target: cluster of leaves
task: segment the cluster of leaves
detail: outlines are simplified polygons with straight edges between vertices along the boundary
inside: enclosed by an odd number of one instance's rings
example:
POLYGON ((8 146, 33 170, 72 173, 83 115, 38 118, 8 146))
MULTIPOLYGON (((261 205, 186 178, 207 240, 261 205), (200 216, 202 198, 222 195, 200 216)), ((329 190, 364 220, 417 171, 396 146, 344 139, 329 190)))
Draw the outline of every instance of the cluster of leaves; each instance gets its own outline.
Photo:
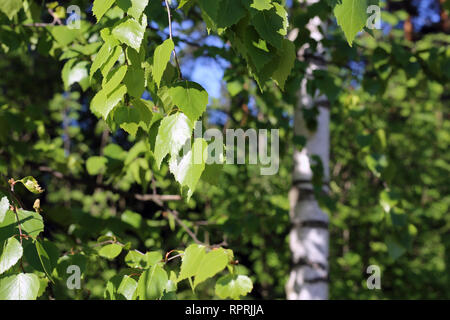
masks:
MULTIPOLYGON (((186 143, 189 143, 195 123, 205 111, 208 103, 208 93, 197 83, 183 79, 175 53, 177 68, 170 64, 171 55, 175 48, 172 36, 154 48, 153 53, 148 48, 147 16, 144 11, 147 6, 147 1, 94 1, 92 10, 99 24, 104 19, 113 19, 112 25, 100 29, 101 42, 90 43, 89 48, 100 48, 92 53, 94 57, 88 73, 86 61, 80 61, 83 56, 70 55, 66 51, 60 58, 69 58, 63 69, 63 78, 67 89, 77 81, 82 86, 89 80, 94 87, 101 82, 101 88, 92 99, 90 106, 92 112, 103 119, 114 132, 118 126, 134 137, 141 128, 149 137, 148 146, 158 169, 166 156, 170 155, 169 168, 181 187, 187 187, 187 198, 191 197, 205 168, 206 159, 192 163, 192 154, 203 154, 207 147, 207 142, 201 137, 192 142, 191 152, 179 157, 180 151, 186 143), (141 99, 145 89, 153 99, 141 99), (97 70, 101 73, 104 79, 96 81, 97 70)), ((296 59, 293 43, 286 39, 288 24, 286 11, 279 3, 268 1, 235 1, 198 1, 202 16, 209 30, 226 35, 238 52, 246 59, 249 69, 261 87, 272 77, 282 89, 296 59)), ((91 160, 91 172, 95 173, 105 159, 95 158, 91 160)), ((178 9, 190 10, 195 1, 184 1, 179 4, 178 9)), ((69 30, 63 31, 69 34, 77 31, 69 30)))
MULTIPOLYGON (((252 290, 253 284, 247 276, 235 273, 235 262, 232 250, 219 247, 210 249, 196 244, 188 246, 185 251, 173 250, 167 254, 164 260, 160 251, 151 251, 144 253, 137 250, 131 250, 131 243, 122 244, 113 236, 102 236, 98 239, 97 250, 88 250, 89 255, 114 260, 124 251, 128 252, 123 259, 127 267, 107 281, 104 293, 106 299, 116 300, 120 299, 135 300, 176 299, 177 286, 180 281, 188 279, 193 291, 201 283, 228 268, 229 274, 218 279, 215 288, 216 295, 223 299, 229 298, 236 299, 246 295, 252 290), (169 277, 166 265, 172 252, 178 253, 174 258, 181 257, 182 261, 179 274, 171 270, 169 277)), ((79 279, 71 280, 79 283, 84 275, 80 271, 85 269, 87 257, 83 254, 72 251, 60 257, 59 249, 50 241, 39 237, 44 230, 44 224, 39 201, 34 204, 35 213, 19 207, 20 202, 14 192, 14 184, 21 183, 32 193, 39 194, 44 192, 32 176, 16 181, 10 179, 12 204, 6 195, 0 201, 0 300, 28 300, 35 299, 44 293, 49 282, 66 282, 69 290, 70 275, 73 270, 68 267, 77 267, 80 273, 73 275, 79 279)))
MULTIPOLYGON (((251 280, 247 276, 234 274, 233 253, 230 249, 215 248, 207 252, 205 246, 195 244, 187 247, 185 251, 176 250, 177 255, 183 257, 179 275, 173 271, 167 272, 163 267, 168 260, 168 256, 163 260, 160 252, 155 251, 144 254, 136 250, 128 251, 124 259, 126 264, 129 268, 110 279, 106 285, 105 298, 114 300, 121 299, 131 300, 136 299, 147 300, 164 299, 176 299, 176 292, 178 283, 183 280, 188 279, 193 291, 201 283, 219 273, 228 267, 230 273, 218 279, 215 286, 215 292, 218 297, 224 299, 228 298, 237 299, 248 294, 252 289, 253 285, 251 280), (139 277, 137 281, 132 277, 139 277)), ((102 247, 99 251, 99 255, 111 260, 117 257, 127 247, 113 242, 102 247)), ((104 237, 98 241, 110 241, 104 237)))
MULTIPOLYGON (((43 218, 39 213, 39 207, 36 205, 36 212, 28 211, 11 204, 7 197, 3 197, 0 201, 0 244, 1 248, 0 255, 0 299, 5 300, 13 300, 36 299, 39 293, 42 293, 50 276, 42 282, 35 273, 25 272, 21 260, 23 256, 27 256, 27 261, 39 271, 47 273, 50 261, 47 251, 53 250, 54 246, 47 247, 48 243, 37 240, 38 235, 44 230, 43 218), (21 272, 14 270, 14 266, 20 262, 21 272)), ((43 192, 39 185, 33 177, 27 177, 18 181, 10 180, 12 190, 16 183, 21 183, 31 192, 38 194, 43 192)))
MULTIPOLYGON (((49 24, 43 33, 32 34, 24 27, 6 27, 5 33, 18 31, 25 38, 37 40, 36 50, 40 53, 65 61, 62 71, 63 88, 68 91, 77 83, 84 93, 91 88, 97 91, 90 103, 90 111, 104 121, 112 132, 120 127, 138 141, 125 157, 119 146, 111 144, 102 150, 102 155, 89 157, 86 162, 86 169, 90 175, 108 174, 113 161, 124 160, 124 166, 130 166, 132 178, 146 189, 151 178, 149 171, 159 171, 164 158, 170 154, 169 169, 181 186, 187 186, 190 198, 205 168, 205 164, 192 164, 189 157, 199 149, 203 152, 207 147, 207 142, 199 138, 192 143, 192 151, 180 159, 179 152, 191 136, 194 124, 204 112, 208 103, 208 94, 199 84, 183 79, 177 60, 177 68, 170 63, 171 56, 176 48, 171 36, 159 45, 149 44, 150 32, 147 17, 155 18, 159 10, 151 11, 146 1, 105 1, 95 0, 92 10, 100 28, 92 27, 85 21, 81 21, 81 29, 73 29, 60 25, 49 24), (151 100, 142 98, 145 90, 150 94, 151 100)), ((279 3, 268 1, 252 5, 246 2, 235 1, 212 4, 203 0, 198 4, 209 28, 220 34, 228 33, 242 46, 238 49, 251 66, 260 87, 271 77, 282 87, 292 68, 295 57, 293 46, 284 38, 287 33, 287 13, 279 3), (240 33, 235 33, 240 22, 245 20, 239 27, 250 29, 250 23, 254 23, 253 34, 240 38, 240 33), (230 13, 228 20, 222 22, 223 15, 219 15, 219 7, 230 13), (266 24, 265 17, 278 21, 276 25, 266 24), (270 63, 271 69, 259 74, 263 66, 270 63), (289 51, 289 59, 282 58, 289 51)), ((35 298, 45 293, 46 281, 52 281, 57 291, 56 279, 62 281, 66 275, 62 267, 74 261, 83 266, 95 253, 87 247, 80 253, 72 251, 59 259, 58 249, 49 241, 37 239, 44 229, 38 208, 35 214, 41 224, 30 231, 27 223, 20 220, 24 211, 19 203, 6 213, 3 223, 11 227, 5 243, 4 260, 10 273, 16 278, 5 278, 7 282, 14 281, 23 282, 24 287, 19 286, 19 291, 14 291, 16 286, 4 285, 6 298, 35 298), (31 259, 23 259, 14 237, 19 229, 20 244, 25 236, 27 251, 37 251, 31 259), (24 269, 44 272, 38 276, 25 273, 31 280, 22 279, 24 269), (13 210, 18 211, 19 220, 14 220, 13 210), (12 296, 17 293, 24 296, 12 296)), ((157 252, 139 253, 131 250, 125 258, 125 263, 141 270, 138 282, 128 275, 113 277, 107 286, 106 297, 111 298, 122 296, 128 298, 160 298, 165 294, 171 297, 179 280, 194 277, 193 288, 228 266, 233 272, 233 265, 229 264, 232 251, 219 248, 207 253, 204 247, 189 247, 183 255, 180 277, 168 276, 162 266, 157 252), (144 256, 133 262, 131 257, 136 254, 144 256), (191 250, 196 258, 190 258, 191 250), (137 292, 130 292, 134 286, 137 292)), ((220 279, 216 287, 216 294, 222 298, 237 298, 248 293, 253 285, 245 275, 233 274, 220 279)), ((25 6, 14 0, 0 7, 10 20, 20 21, 25 25, 39 20, 38 7, 32 2, 25 6)), ((120 245, 114 237, 109 244, 99 250, 98 255, 111 259, 120 254, 123 249, 130 250, 130 244, 120 245)), ((16 50, 20 43, 8 38, 3 47, 6 52, 16 50)), ((41 192, 41 189, 31 190, 32 184, 37 184, 33 177, 20 181, 31 191, 41 192)), ((49 151, 49 145, 41 144, 35 148, 49 151)), ((181 2, 179 8, 191 6, 195 3, 181 2)), ((62 18, 61 10, 56 10, 55 18, 62 18)), ((62 8, 52 4, 47 9, 62 8)), ((73 158, 68 163, 76 164, 77 159, 73 158)), ((166 2, 166 6, 170 18, 170 9, 166 2)), ((75 165, 74 172, 81 168, 75 165)))

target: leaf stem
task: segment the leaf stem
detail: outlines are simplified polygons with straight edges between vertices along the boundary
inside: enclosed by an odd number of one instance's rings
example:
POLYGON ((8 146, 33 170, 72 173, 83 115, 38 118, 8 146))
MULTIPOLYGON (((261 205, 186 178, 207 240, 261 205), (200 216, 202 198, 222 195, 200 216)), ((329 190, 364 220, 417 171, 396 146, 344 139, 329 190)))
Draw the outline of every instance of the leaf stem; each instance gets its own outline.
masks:
POLYGON ((13 210, 15 214, 17 220, 19 232, 20 242, 22 245, 22 239, 23 235, 22 233, 22 229, 16 206, 13 206, 13 210))
MULTIPOLYGON (((13 206, 13 210, 15 214, 17 220, 19 232, 20 243, 22 247, 23 244, 23 236, 21 224, 20 220, 18 215, 17 208, 16 206, 13 206)), ((23 265, 23 255, 20 259, 20 267, 23 273, 25 273, 25 271, 23 265)))

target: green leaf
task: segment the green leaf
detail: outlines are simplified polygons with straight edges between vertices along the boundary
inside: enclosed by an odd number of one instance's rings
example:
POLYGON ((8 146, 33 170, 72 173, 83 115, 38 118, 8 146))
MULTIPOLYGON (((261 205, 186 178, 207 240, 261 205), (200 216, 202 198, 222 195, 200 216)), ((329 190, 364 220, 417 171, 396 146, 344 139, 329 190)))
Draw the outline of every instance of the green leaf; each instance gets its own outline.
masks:
POLYGON ((34 238, 36 238, 40 233, 44 231, 44 225, 42 216, 38 213, 37 212, 27 211, 19 208, 18 212, 19 220, 21 224, 22 228, 22 232, 34 238))
POLYGON ((0 275, 6 271, 16 264, 23 255, 23 249, 19 241, 15 237, 11 237, 1 245, 0 252, 0 275))
POLYGON ((106 107, 103 111, 102 114, 105 121, 111 111, 116 107, 123 98, 127 91, 126 87, 125 85, 121 85, 114 91, 109 95, 107 100, 106 107))
MULTIPOLYGON (((165 86, 162 86, 157 92, 157 98, 158 96, 160 102, 157 102, 158 105, 162 106, 165 111, 170 112, 174 106, 174 104, 172 100, 172 98, 169 94, 169 88, 165 86)), ((170 64, 167 66, 171 66, 170 64)))
POLYGON ((124 130, 134 137, 136 134, 139 127, 141 127, 144 131, 148 132, 150 128, 152 122, 153 114, 152 112, 153 104, 151 101, 147 101, 140 99, 136 99, 131 102, 132 106, 121 106, 117 108, 114 114, 114 121, 124 130))
MULTIPOLYGON (((142 224, 142 218, 141 214, 128 210, 127 210, 121 215, 120 219, 124 222, 136 229, 140 228, 142 224)), ((131 148, 127 155, 132 152, 131 148)), ((133 148, 137 147, 135 145, 133 148)), ((141 145, 144 143, 140 143, 141 145)), ((126 159, 125 162, 126 164, 126 159)), ((135 251, 130 251, 133 252, 135 251)))
POLYGON ((123 98, 127 91, 126 86, 121 84, 117 89, 112 92, 108 97, 104 90, 99 91, 94 97, 91 102, 91 109, 94 114, 102 116, 105 121, 109 114, 119 103, 123 98))
POLYGON ((121 283, 122 279, 120 275, 115 275, 107 281, 106 286, 104 292, 104 299, 109 300, 123 300, 126 298, 119 295, 118 296, 117 290, 121 283))
POLYGON ((106 77, 111 69, 115 64, 122 53, 122 48, 119 46, 117 46, 113 48, 111 53, 104 64, 100 67, 101 72, 104 78, 105 77, 106 77))
POLYGON ((10 204, 8 199, 7 197, 3 197, 0 202, 0 224, 4 220, 6 213, 9 209, 10 204))
POLYGON ((174 271, 171 271, 170 274, 170 276, 165 288, 165 292, 168 293, 173 292, 174 294, 177 289, 177 282, 178 282, 176 274, 174 271))
POLYGON ((198 84, 194 82, 184 81, 180 81, 174 85, 169 88, 168 93, 172 99, 173 103, 181 109, 183 113, 187 115, 190 120, 195 121, 201 116, 206 109, 208 102, 208 94, 203 87, 198 84))
POLYGON ((261 39, 255 29, 248 26, 245 31, 245 35, 244 39, 245 49, 247 54, 256 68, 256 69, 260 70, 271 61, 275 57, 274 53, 269 50, 267 43, 261 39))
POLYGON ((125 44, 133 48, 138 51, 139 51, 144 34, 144 32, 146 27, 146 19, 143 15, 143 22, 145 21, 142 25, 137 21, 135 19, 131 18, 120 24, 113 29, 112 33, 120 42, 125 44))
POLYGON ((58 251, 55 245, 49 241, 45 239, 42 243, 37 239, 35 243, 37 253, 43 270, 51 282, 54 282, 51 276, 53 271, 56 266, 58 257, 58 251))
POLYGON ((40 285, 39 278, 35 274, 25 273, 22 273, 10 276, 0 279, 0 300, 36 300, 40 285))
POLYGON ((51 274, 57 265, 59 256, 59 252, 57 248, 53 243, 46 239, 42 241, 38 240, 34 241, 30 240, 26 240, 23 242, 24 252, 24 257, 27 263, 36 270, 40 272, 44 272, 47 276, 49 280, 53 282, 51 274))
POLYGON ((127 275, 122 276, 116 275, 110 279, 107 283, 104 295, 105 299, 114 300, 133 300, 137 287, 137 282, 131 277, 127 275))
POLYGON ((113 48, 117 46, 119 46, 120 42, 112 35, 112 29, 107 27, 105 27, 100 31, 100 35, 103 40, 106 44, 110 45, 111 48, 113 48))
POLYGON ((105 42, 99 50, 94 59, 91 66, 90 71, 90 78, 91 80, 94 74, 98 69, 105 64, 109 57, 112 52, 113 48, 110 44, 105 42))
MULTIPOLYGON (((21 224, 22 233, 34 238, 35 238, 44 230, 44 226, 42 216, 38 213, 19 209, 17 212, 18 217, 21 224)), ((0 241, 4 241, 12 236, 19 234, 17 219, 15 213, 12 211, 7 211, 4 220, 0 224, 0 241)))
POLYGON ((128 14, 135 18, 137 20, 139 20, 142 14, 142 13, 147 5, 149 0, 131 0, 131 6, 128 10, 128 14))
POLYGON ((98 254, 103 257, 111 260, 115 258, 120 254, 122 250, 122 246, 119 245, 114 243, 115 244, 109 244, 103 247, 99 250, 98 254))
POLYGON ((100 90, 96 94, 91 101, 90 108, 93 113, 99 117, 103 115, 102 111, 105 107, 107 103, 107 97, 106 93, 102 90, 100 90))
POLYGON ((135 251, 129 251, 125 257, 125 260, 124 260, 127 265, 132 268, 145 268, 146 264, 145 257, 145 255, 139 252, 135 251))
POLYGON ((104 157, 96 156, 94 156, 87 159, 86 164, 86 168, 90 176, 91 175, 97 175, 105 172, 106 170, 106 165, 108 160, 104 157))
POLYGON ((138 284, 134 279, 127 275, 125 275, 122 280, 117 290, 117 293, 122 295, 123 296, 128 300, 132 300, 136 291, 138 284))
POLYGON ((125 258, 125 262, 129 267, 134 268, 140 268, 147 269, 155 265, 161 261, 162 261, 162 257, 161 253, 156 251, 148 252, 145 254, 135 251, 129 251, 125 258))
POLYGON ((202 15, 208 28, 216 28, 216 25, 219 13, 219 7, 222 0, 210 1, 212 0, 198 0, 200 8, 202 9, 202 15))
POLYGON ((229 258, 228 254, 225 249, 221 248, 220 248, 209 251, 203 258, 200 264, 200 267, 195 277, 194 284, 194 288, 199 284, 207 279, 212 277, 221 271, 227 266, 229 258))
POLYGON ((37 297, 41 297, 44 293, 48 285, 49 281, 47 278, 39 278, 40 285, 39 290, 37 296, 37 297))
POLYGON ((282 90, 284 90, 284 86, 286 81, 291 73, 295 63, 296 57, 295 45, 289 40, 283 38, 283 43, 281 51, 278 52, 279 58, 279 62, 276 69, 273 74, 272 77, 277 83, 282 90))
POLYGON ((161 262, 163 258, 160 252, 158 251, 150 251, 145 254, 145 258, 148 266, 152 266, 157 264, 157 263, 161 262))
POLYGON ((105 78, 105 82, 102 87, 102 90, 108 95, 116 89, 120 84, 124 78, 126 73, 127 73, 127 67, 128 66, 124 65, 114 71, 111 75, 105 78))
POLYGON ((280 4, 274 3, 274 8, 267 10, 260 11, 258 10, 251 10, 251 20, 255 28, 262 38, 269 43, 278 49, 282 49, 282 42, 284 37, 287 33, 287 14, 285 10, 280 4))
POLYGON ((336 5, 334 11, 335 17, 336 15, 338 25, 340 25, 343 31, 350 46, 351 46, 358 32, 362 30, 366 24, 367 18, 367 0, 342 0, 342 3, 336 5))
POLYGON ((128 71, 124 79, 124 84, 126 85, 127 89, 129 95, 138 99, 141 98, 145 90, 146 81, 145 76, 145 70, 139 65, 137 66, 133 64, 128 69, 128 71))
POLYGON ((112 5, 115 1, 116 0, 94 0, 93 7, 92 9, 93 13, 96 17, 98 22, 106 12, 112 5))
POLYGON ((0 3, 0 10, 5 13, 9 20, 13 20, 11 19, 19 12, 23 5, 21 0, 2 0, 0 3))
POLYGON ((206 151, 208 147, 207 142, 202 138, 196 138, 190 150, 184 156, 180 157, 178 155, 172 156, 169 163, 169 167, 175 178, 180 184, 182 186, 186 186, 189 188, 188 193, 188 199, 191 197, 203 172, 205 168, 206 158, 206 151))
POLYGON ((26 188, 29 191, 35 194, 39 194, 43 192, 44 191, 39 185, 35 178, 31 176, 28 176, 18 181, 16 181, 22 183, 26 188))
POLYGON ((180 0, 179 3, 177 10, 178 9, 182 9, 185 5, 191 1, 192 0, 180 0))
POLYGON ((18 232, 17 228, 16 219, 14 212, 10 210, 9 209, 6 213, 4 218, 2 222, 0 222, 0 242, 6 241, 9 238, 17 234, 18 232))
POLYGON ((151 269, 145 271, 140 277, 138 283, 138 288, 137 288, 139 299, 144 300, 151 300, 160 299, 163 294, 165 288, 168 280, 167 272, 158 264, 151 267, 151 269))
POLYGON ((253 285, 251 279, 244 275, 235 275, 229 274, 217 280, 215 288, 215 292, 218 297, 222 299, 230 298, 235 299, 239 299, 240 296, 244 296, 248 294, 253 289, 253 285))
POLYGON ((169 63, 172 52, 174 49, 174 42, 170 39, 168 39, 165 41, 155 49, 153 64, 153 68, 152 71, 154 80, 158 88, 160 87, 161 80, 168 63, 169 63))
POLYGON ((157 165, 159 169, 162 161, 167 154, 176 155, 190 137, 193 129, 193 123, 182 113, 180 112, 164 118, 160 124, 155 144, 155 150, 154 154, 157 165))
POLYGON ((185 279, 190 278, 196 275, 200 267, 201 262, 206 254, 204 246, 196 245, 198 244, 195 244, 188 246, 184 253, 181 266, 180 273, 178 277, 178 282, 185 279))
POLYGON ((76 29, 71 29, 66 26, 62 25, 58 25, 60 26, 53 26, 47 27, 49 31, 60 47, 65 47, 72 43, 79 35, 79 31, 76 29))
POLYGON ((79 83, 83 90, 87 89, 89 85, 88 76, 88 67, 89 63, 87 61, 83 61, 76 63, 75 59, 70 59, 64 66, 62 72, 62 76, 65 90, 69 90, 71 86, 76 83, 79 83))
POLYGON ((272 8, 271 1, 272 0, 253 0, 253 3, 249 6, 251 7, 258 10, 269 10, 272 8))
POLYGON ((217 18, 217 28, 227 28, 237 23, 246 16, 246 10, 242 5, 241 0, 227 0, 225 1, 221 1, 219 5, 218 13, 217 18))

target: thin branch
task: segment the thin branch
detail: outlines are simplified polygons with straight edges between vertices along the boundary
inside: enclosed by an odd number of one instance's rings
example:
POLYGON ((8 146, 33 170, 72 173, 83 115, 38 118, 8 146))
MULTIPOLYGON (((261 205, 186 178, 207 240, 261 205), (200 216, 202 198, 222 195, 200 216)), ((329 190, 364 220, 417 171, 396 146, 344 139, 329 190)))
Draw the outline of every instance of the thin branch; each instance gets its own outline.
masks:
MULTIPOLYGON (((184 229, 192 239, 195 243, 211 248, 216 248, 229 245, 228 244, 225 238, 221 243, 212 245, 210 245, 206 243, 199 240, 194 232, 179 218, 178 213, 177 211, 173 210, 167 210, 166 213, 170 214, 174 219, 176 223, 184 229)), ((168 218, 168 216, 164 214, 164 217, 168 218)))
POLYGON ((20 243, 22 244, 22 240, 23 236, 21 224, 20 220, 18 215, 17 208, 16 206, 12 206, 13 210, 13 211, 15 214, 17 220, 19 232, 20 243))
MULTIPOLYGON (((12 209, 15 215, 17 221, 19 232, 19 238, 21 246, 23 243, 23 237, 29 238, 28 237, 27 235, 23 235, 21 222, 19 217, 18 214, 18 210, 16 205, 11 205, 11 209, 12 209)), ((11 187, 9 191, 9 192, 13 198, 14 197, 16 201, 20 204, 21 203, 17 196, 15 194, 14 189, 15 181, 11 178, 9 181, 11 187)), ((24 270, 22 256, 20 259, 20 266, 23 272, 25 272, 24 270)))
POLYGON ((183 228, 193 240, 196 243, 202 245, 206 245, 206 244, 199 240, 194 232, 178 217, 178 212, 174 210, 167 210, 169 211, 165 211, 173 217, 177 224, 183 228))
POLYGON ((183 256, 183 254, 179 253, 181 254, 178 254, 167 259, 166 260, 165 262, 167 263, 168 262, 175 259, 183 256))
POLYGON ((52 16, 53 20, 51 23, 33 23, 20 25, 20 26, 29 27, 44 27, 53 26, 57 24, 59 25, 63 25, 62 21, 61 20, 55 13, 52 9, 49 8, 48 11, 51 16, 52 16))
POLYGON ((55 14, 53 10, 49 8, 48 10, 49 14, 53 17, 53 20, 51 24, 56 25, 54 24, 62 25, 62 22, 59 17, 55 14))
MULTIPOLYGON (((182 198, 178 195, 170 195, 148 194, 133 194, 114 189, 110 186, 101 183, 96 185, 104 189, 112 191, 125 197, 132 197, 137 200, 142 201, 151 201, 157 204, 163 208, 163 202, 172 201, 180 201, 182 198)), ((46 172, 51 174, 55 177, 62 180, 67 180, 71 182, 76 183, 86 184, 86 181, 84 181, 71 177, 64 176, 61 172, 53 170, 52 168, 45 166, 41 166, 37 169, 42 172, 46 172)))
MULTIPOLYGON (((115 238, 111 240, 108 240, 96 243, 91 246, 93 248, 101 246, 108 244, 116 244, 122 247, 126 247, 124 246, 126 245, 118 241, 115 238)), ((73 251, 73 247, 70 251, 66 252, 63 254, 64 256, 69 254, 74 255, 75 253, 82 252, 82 249, 74 250, 73 251)), ((135 251, 142 255, 146 255, 140 251, 136 249, 131 250, 134 251, 135 251)))
POLYGON ((141 194, 136 194, 135 197, 137 200, 142 201, 154 201, 152 202, 159 201, 179 201, 183 198, 179 195, 167 195, 151 194, 147 194, 139 195, 141 194))
POLYGON ((30 27, 45 27, 52 26, 55 24, 51 23, 33 23, 29 24, 24 24, 19 26, 30 27))
MULTIPOLYGON (((169 30, 169 38, 173 41, 172 25, 172 21, 170 7, 167 0, 165 0, 165 4, 167 9, 168 16, 169 30)), ((179 78, 181 79, 183 78, 180 66, 175 48, 174 47, 173 53, 177 68, 179 72, 179 78)))

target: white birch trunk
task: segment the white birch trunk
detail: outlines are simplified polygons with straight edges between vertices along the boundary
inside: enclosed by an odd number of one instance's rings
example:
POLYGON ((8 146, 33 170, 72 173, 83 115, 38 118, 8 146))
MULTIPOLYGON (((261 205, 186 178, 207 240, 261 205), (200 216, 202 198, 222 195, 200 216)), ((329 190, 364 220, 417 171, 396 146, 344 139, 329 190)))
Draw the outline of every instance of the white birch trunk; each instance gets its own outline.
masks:
MULTIPOLYGON (((312 78, 313 70, 326 68, 321 62, 325 57, 325 53, 319 42, 316 52, 308 52, 308 57, 312 54, 322 59, 307 58, 308 67, 299 92, 299 101, 295 113, 294 128, 295 134, 307 137, 307 143, 301 152, 296 149, 294 156, 293 186, 289 194, 290 206, 290 215, 292 226, 290 237, 290 245, 293 265, 286 288, 287 299, 292 300, 328 299, 328 270, 329 237, 328 226, 329 218, 320 208, 314 196, 312 181, 313 174, 311 168, 313 154, 319 156, 322 162, 324 170, 324 185, 323 190, 327 193, 326 183, 329 179, 329 104, 326 96, 310 95, 306 91, 308 79, 312 78), (319 113, 317 120, 317 130, 313 132, 308 130, 301 109, 314 107, 318 107, 319 113)), ((311 33, 311 37, 318 41, 322 40, 323 36, 319 30, 325 27, 320 18, 316 17, 309 21, 307 27, 311 33)), ((319 0, 299 0, 307 5, 317 2, 319 0)), ((300 53, 300 58, 309 49, 305 46, 300 53)))

